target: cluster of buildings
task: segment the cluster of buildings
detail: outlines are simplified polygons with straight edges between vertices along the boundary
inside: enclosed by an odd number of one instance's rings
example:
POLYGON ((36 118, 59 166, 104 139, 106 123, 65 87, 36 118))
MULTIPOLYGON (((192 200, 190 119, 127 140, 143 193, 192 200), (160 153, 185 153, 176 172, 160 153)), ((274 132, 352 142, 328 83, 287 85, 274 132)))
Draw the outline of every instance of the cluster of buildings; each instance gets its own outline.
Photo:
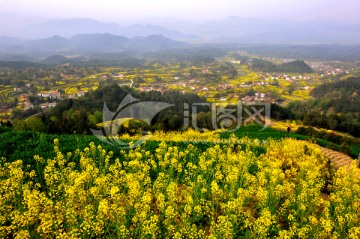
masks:
POLYGON ((239 102, 246 104, 253 103, 257 103, 261 102, 262 103, 276 103, 276 99, 270 97, 267 93, 262 93, 258 92, 253 96, 248 95, 240 99, 239 102))
MULTIPOLYGON (((40 97, 50 99, 57 99, 62 100, 61 93, 57 91, 43 91, 36 94, 40 97)), ((70 94, 66 95, 66 98, 74 99, 75 98, 84 96, 86 92, 82 90, 78 90, 76 94, 70 94)))
POLYGON ((41 91, 43 92, 39 92, 37 95, 40 97, 44 98, 57 99, 61 99, 61 94, 57 91, 41 91))
POLYGON ((0 114, 6 113, 9 107, 5 105, 2 105, 0 108, 0 114))
MULTIPOLYGON (((34 108, 34 104, 30 102, 27 96, 27 95, 24 94, 20 96, 21 103, 20 101, 17 106, 17 107, 22 110, 26 111, 27 110, 32 109, 34 108)), ((58 104, 55 102, 51 102, 53 103, 45 102, 47 103, 43 103, 39 104, 39 107, 43 109, 54 107, 58 104)), ((42 97, 46 97, 50 98, 50 96, 40 96, 42 97)), ((44 95, 46 95, 45 93, 44 95)))
POLYGON ((56 102, 50 103, 47 102, 45 103, 40 104, 40 108, 44 109, 54 107, 58 104, 56 102))
POLYGON ((337 65, 336 63, 330 64, 327 62, 309 62, 309 65, 316 71, 321 72, 321 76, 325 76, 325 75, 329 76, 330 75, 344 74, 348 74, 350 73, 349 70, 344 69, 338 66, 337 65))
POLYGON ((229 84, 218 84, 216 88, 217 91, 228 90, 232 88, 229 84))
MULTIPOLYGON (((45 100, 55 100, 53 99, 62 100, 63 98, 60 92, 56 91, 42 91, 38 93, 37 92, 37 96, 45 100)), ((25 111, 34 108, 34 104, 29 101, 28 96, 27 94, 23 94, 19 97, 20 101, 17 106, 18 106, 18 108, 25 111)), ((55 102, 44 102, 46 103, 39 104, 39 107, 43 109, 54 107, 58 104, 55 102)), ((84 96, 86 92, 81 90, 80 90, 75 94, 71 94, 65 96, 68 98, 75 98, 84 96)))
POLYGON ((156 86, 140 86, 139 89, 142 93, 143 92, 158 91, 159 92, 164 93, 165 91, 164 87, 159 85, 154 85, 156 86))
POLYGON ((84 96, 86 92, 81 90, 78 90, 77 94, 70 94, 66 96, 71 99, 75 99, 75 98, 84 96))
POLYGON ((192 80, 178 82, 177 85, 177 86, 190 89, 191 90, 196 91, 194 90, 201 92, 201 91, 218 90, 216 91, 228 90, 233 89, 231 88, 233 87, 228 84, 219 84, 215 87, 205 86, 201 84, 200 85, 200 80, 196 79, 190 79, 192 80))
POLYGON ((265 81, 274 80, 284 79, 288 81, 301 80, 311 80, 312 78, 313 77, 305 74, 303 75, 295 75, 291 76, 286 74, 281 74, 273 75, 269 73, 268 73, 265 75, 260 74, 257 76, 262 77, 263 77, 265 81))
POLYGON ((28 101, 24 101, 22 104, 23 110, 26 110, 24 111, 34 108, 34 105, 28 101))
MULTIPOLYGON (((232 94, 230 94, 230 98, 234 98, 239 100, 237 101, 244 104, 259 103, 276 103, 276 99, 270 97, 269 94, 260 92, 256 92, 253 96, 248 95, 241 98, 240 97, 239 95, 234 93, 232 94)), ((228 97, 223 96, 218 99, 223 102, 228 101, 229 97, 228 97)))

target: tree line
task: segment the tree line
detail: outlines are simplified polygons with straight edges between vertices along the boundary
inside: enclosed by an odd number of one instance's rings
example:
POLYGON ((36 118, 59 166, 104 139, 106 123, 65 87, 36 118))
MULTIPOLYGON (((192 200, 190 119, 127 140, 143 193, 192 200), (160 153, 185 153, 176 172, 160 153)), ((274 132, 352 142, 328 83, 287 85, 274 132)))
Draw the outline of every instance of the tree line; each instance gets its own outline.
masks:
MULTIPOLYGON (((67 99, 60 102, 57 106, 34 117, 29 118, 26 120, 15 119, 12 123, 14 128, 18 130, 31 130, 49 133, 74 134, 91 134, 91 129, 100 129, 103 125, 103 108, 105 102, 110 112, 116 112, 120 104, 125 97, 130 94, 141 102, 146 102, 150 101, 157 102, 164 102, 174 105, 159 112, 152 120, 149 125, 135 117, 140 112, 129 112, 134 115, 134 119, 122 124, 119 128, 119 134, 125 133, 136 134, 146 131, 152 131, 159 130, 168 131, 181 130, 187 127, 184 122, 184 103, 189 106, 188 110, 191 122, 191 115, 196 113, 196 119, 197 127, 211 130, 214 129, 211 107, 207 106, 196 106, 196 112, 192 112, 192 105, 207 103, 206 99, 195 94, 189 93, 184 94, 178 91, 167 91, 162 93, 157 91, 141 92, 128 87, 120 87, 115 84, 102 87, 95 91, 87 93, 84 97, 76 99, 67 99)), ((277 105, 272 105, 272 117, 279 120, 294 118, 290 111, 277 105)), ((140 109, 150 111, 153 109, 140 109)), ((189 127, 195 126, 190 123, 189 127)), ((214 126, 219 128, 219 125, 214 126)))

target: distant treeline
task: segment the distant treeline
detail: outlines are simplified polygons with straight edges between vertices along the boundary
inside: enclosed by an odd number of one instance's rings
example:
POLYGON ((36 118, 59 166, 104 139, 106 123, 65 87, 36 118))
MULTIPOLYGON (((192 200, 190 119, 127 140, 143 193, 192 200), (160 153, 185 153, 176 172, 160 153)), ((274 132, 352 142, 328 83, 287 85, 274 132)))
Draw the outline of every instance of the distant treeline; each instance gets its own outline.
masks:
MULTIPOLYGON (((50 133, 85 134, 90 134, 92 129, 100 129, 99 124, 103 123, 103 109, 105 101, 110 112, 116 112, 119 105, 126 96, 130 94, 141 102, 146 102, 150 101, 157 102, 164 102, 174 105, 157 113, 149 125, 140 120, 130 120, 119 128, 119 134, 123 133, 136 134, 146 131, 163 130, 163 131, 182 130, 184 127, 184 103, 189 104, 189 114, 191 119, 192 110, 192 106, 196 104, 206 103, 206 99, 194 94, 183 94, 178 91, 167 91, 163 93, 156 91, 145 92, 135 91, 134 89, 126 87, 120 87, 117 85, 109 85, 92 92, 87 93, 84 97, 77 99, 68 99, 61 102, 51 110, 42 113, 38 116, 30 118, 26 121, 17 119, 13 120, 13 125, 15 129, 21 130, 26 129, 50 133)), ((213 129, 212 115, 208 106, 196 106, 196 121, 199 128, 213 129)), ((272 117, 278 120, 283 119, 294 118, 289 110, 276 105, 272 105, 272 117)), ((129 112, 135 116, 140 114, 135 110, 129 112)), ((142 108, 141 111, 150 111, 153 109, 146 109, 142 108)), ((192 126, 190 122, 189 127, 192 126)))
POLYGON ((26 61, 0 61, 0 68, 10 68, 19 69, 32 68, 36 68, 45 67, 45 65, 37 63, 26 61))

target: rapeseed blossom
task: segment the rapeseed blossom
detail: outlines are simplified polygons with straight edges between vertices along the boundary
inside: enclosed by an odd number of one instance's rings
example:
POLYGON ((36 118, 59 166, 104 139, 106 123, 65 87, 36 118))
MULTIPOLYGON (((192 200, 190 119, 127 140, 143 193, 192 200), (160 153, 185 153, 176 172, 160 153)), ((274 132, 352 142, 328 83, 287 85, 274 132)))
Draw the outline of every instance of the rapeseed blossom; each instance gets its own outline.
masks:
MULTIPOLYGON (((360 238, 360 181, 355 164, 348 170, 342 169, 335 172, 329 166, 329 162, 315 145, 305 142, 288 139, 280 141, 270 140, 266 143, 232 135, 229 140, 222 139, 214 132, 201 133, 189 130, 183 133, 170 133, 158 132, 153 135, 154 141, 161 141, 158 146, 152 151, 144 144, 128 151, 122 150, 120 158, 114 158, 114 153, 106 151, 102 146, 91 143, 84 149, 78 149, 73 152, 62 152, 60 140, 54 139, 54 158, 45 159, 35 154, 33 163, 37 165, 36 170, 30 169, 20 160, 8 163, 3 157, 0 161, 0 238, 72 238, 95 237, 132 238, 156 238, 160 237, 179 238, 265 238, 269 237, 290 238, 360 238), (183 147, 171 145, 165 141, 181 142, 185 139, 190 143, 183 147), (198 146, 198 142, 213 143, 205 149, 198 146), (255 150, 260 147, 266 149, 260 153, 255 150)), ((131 136, 122 136, 131 139, 136 139, 131 136)))

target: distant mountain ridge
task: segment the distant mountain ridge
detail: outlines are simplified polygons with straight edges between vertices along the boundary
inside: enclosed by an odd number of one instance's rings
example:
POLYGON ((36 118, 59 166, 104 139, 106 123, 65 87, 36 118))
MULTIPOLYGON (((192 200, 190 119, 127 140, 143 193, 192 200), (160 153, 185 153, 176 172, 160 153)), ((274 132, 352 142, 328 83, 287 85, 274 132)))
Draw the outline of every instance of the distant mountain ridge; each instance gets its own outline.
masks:
POLYGON ((159 19, 150 24, 150 20, 143 24, 136 24, 128 26, 122 26, 115 23, 98 21, 90 18, 80 18, 53 20, 28 26, 11 33, 9 36, 24 39, 34 39, 47 38, 57 35, 68 38, 81 34, 103 34, 108 33, 112 35, 118 35, 130 38, 139 36, 144 37, 151 35, 161 35, 173 40, 189 42, 199 42, 222 43, 226 42, 237 43, 241 43, 294 44, 345 44, 360 43, 360 24, 348 24, 337 22, 331 20, 315 19, 308 21, 296 21, 284 19, 247 18, 235 16, 230 16, 224 19, 202 23, 176 22, 166 19, 159 19))
POLYGON ((108 33, 102 34, 97 33, 95 34, 81 34, 74 36, 69 39, 61 37, 56 35, 52 37, 43 39, 22 42, 20 41, 16 44, 9 44, 6 42, 0 42, 0 52, 21 54, 42 53, 49 55, 50 54, 65 53, 80 53, 103 52, 116 52, 131 51, 136 52, 151 51, 163 49, 169 49, 187 47, 189 44, 169 39, 161 35, 152 35, 145 37, 128 38, 121 36, 112 35, 108 33))
POLYGON ((75 19, 53 20, 42 23, 29 26, 16 33, 15 36, 19 38, 37 39, 42 38, 48 38, 57 35, 67 38, 70 38, 76 35, 83 34, 96 34, 94 33, 103 34, 108 33, 114 35, 120 35, 129 38, 137 36, 143 37, 151 35, 162 35, 168 38, 181 41, 190 40, 197 37, 192 35, 187 35, 174 30, 170 30, 164 27, 153 25, 142 25, 138 24, 125 27, 114 23, 97 21, 97 20, 85 18, 73 18, 75 19))
POLYGON ((32 67, 35 68, 39 67, 43 67, 45 65, 41 64, 27 61, 0 61, 0 68, 11 68, 20 69, 32 67))
POLYGON ((34 61, 53 55, 82 55, 90 53, 128 53, 151 52, 159 50, 182 49, 190 45, 184 42, 190 42, 191 46, 212 44, 222 47, 240 47, 249 52, 295 59, 317 58, 351 60, 359 60, 360 24, 346 24, 325 20, 314 20, 306 22, 300 22, 283 19, 267 19, 245 18, 233 16, 222 20, 199 24, 185 23, 175 24, 170 21, 163 21, 164 27, 155 24, 161 24, 160 20, 153 24, 138 24, 126 27, 113 23, 97 21, 92 19, 76 19, 54 20, 28 26, 18 32, 19 39, 12 36, 0 36, 0 60, 34 61))
MULTIPOLYGON (((297 21, 286 19, 282 19, 250 18, 234 16, 230 16, 226 18, 199 24, 195 24, 179 20, 167 20, 162 23, 161 19, 155 19, 153 23, 188 34, 195 34, 204 40, 213 42, 247 43, 252 44, 256 43, 267 44, 345 44, 360 43, 360 24, 349 24, 323 19, 315 19, 308 21, 297 21)), ((151 19, 147 21, 151 22, 151 19)))

